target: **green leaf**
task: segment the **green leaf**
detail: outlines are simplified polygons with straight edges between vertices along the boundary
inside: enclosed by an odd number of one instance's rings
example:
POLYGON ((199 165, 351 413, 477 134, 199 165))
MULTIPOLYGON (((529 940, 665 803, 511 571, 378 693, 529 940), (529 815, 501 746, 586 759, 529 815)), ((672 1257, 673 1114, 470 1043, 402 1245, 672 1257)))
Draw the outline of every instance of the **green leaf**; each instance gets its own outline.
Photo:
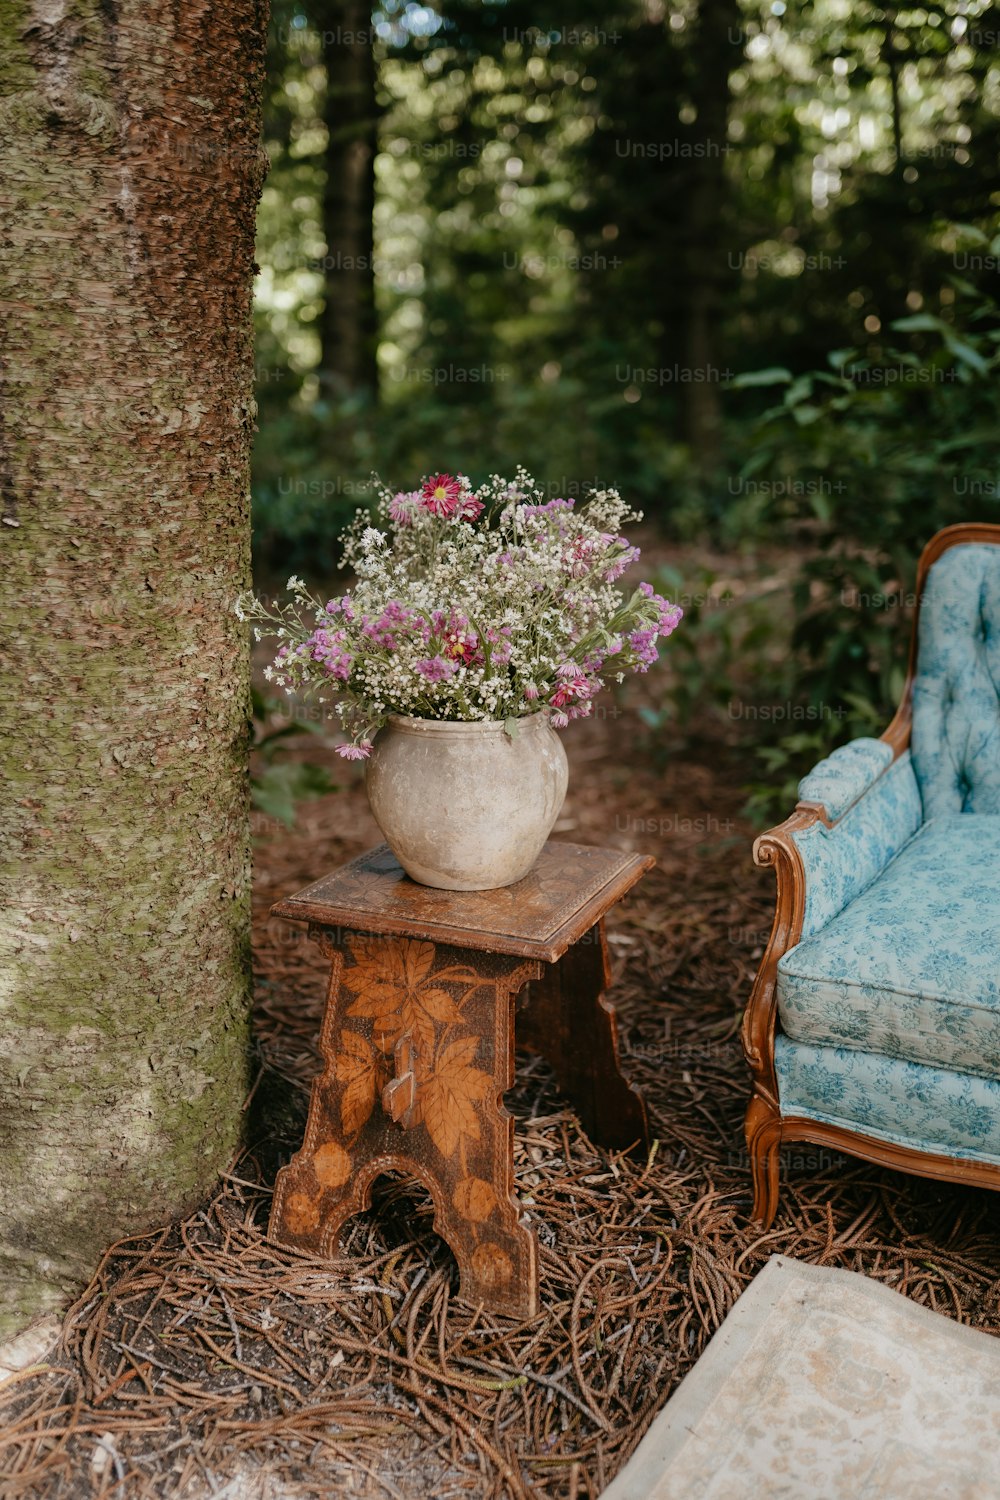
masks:
POLYGON ((325 768, 314 764, 286 762, 280 765, 268 765, 260 775, 251 779, 251 797, 252 805, 269 816, 276 818, 290 828, 295 824, 297 803, 324 795, 337 789, 325 768))
POLYGON ((965 237, 971 240, 973 244, 980 245, 987 243, 987 236, 982 230, 975 226, 955 222, 951 227, 965 237))
POLYGON ((857 358, 857 351, 852 348, 832 350, 827 357, 828 362, 833 369, 839 372, 846 365, 852 364, 857 358))
POLYGON ((730 389, 740 389, 788 383, 793 379, 792 372, 783 367, 771 367, 765 369, 738 374, 729 383, 730 389))
POLYGON ((789 387, 785 394, 785 404, 792 407, 800 403, 813 393, 813 378, 809 375, 803 375, 796 378, 789 387))
POLYGON ((928 313, 918 313, 894 321, 889 325, 894 331, 911 332, 921 332, 932 331, 941 332, 950 331, 950 327, 943 320, 928 313))
POLYGON ((984 375, 989 372, 989 364, 975 348, 949 331, 945 338, 949 350, 961 361, 979 373, 984 375))
POLYGON ((517 738, 519 734, 519 719, 515 716, 510 716, 504 720, 504 732, 509 738, 513 740, 517 738))

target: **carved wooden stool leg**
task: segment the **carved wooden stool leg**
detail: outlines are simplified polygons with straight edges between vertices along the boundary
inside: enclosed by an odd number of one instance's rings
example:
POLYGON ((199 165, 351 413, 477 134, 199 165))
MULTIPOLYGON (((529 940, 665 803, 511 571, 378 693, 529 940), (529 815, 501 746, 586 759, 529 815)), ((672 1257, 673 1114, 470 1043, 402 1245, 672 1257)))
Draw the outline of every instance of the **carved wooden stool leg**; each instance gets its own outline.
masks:
POLYGON ((324 1067, 313 1087, 303 1147, 278 1175, 268 1232, 277 1242, 335 1255, 339 1230, 347 1218, 369 1205, 372 1183, 381 1173, 394 1172, 420 1180, 433 1200, 435 1227, 454 1252, 461 1271, 461 1298, 524 1318, 537 1312, 537 1252, 534 1234, 521 1221, 513 1190, 513 1121, 500 1101, 513 1080, 513 1012, 515 992, 541 972, 540 962, 407 938, 337 933, 321 929, 313 932, 331 958, 331 972, 320 1046, 324 1067))
POLYGON ((561 1089, 571 1101, 587 1134, 596 1142, 613 1149, 648 1146, 648 1125, 644 1100, 620 1073, 615 1010, 603 994, 611 981, 603 919, 594 925, 555 965, 548 966, 541 980, 531 985, 529 1002, 517 1017, 518 1042, 540 1052, 551 1064, 561 1089))
POLYGON ((771 1226, 777 1210, 779 1194, 779 1157, 781 1141, 781 1118, 770 1103, 754 1093, 747 1108, 745 1131, 752 1172, 754 1198, 752 1216, 766 1230, 771 1226))

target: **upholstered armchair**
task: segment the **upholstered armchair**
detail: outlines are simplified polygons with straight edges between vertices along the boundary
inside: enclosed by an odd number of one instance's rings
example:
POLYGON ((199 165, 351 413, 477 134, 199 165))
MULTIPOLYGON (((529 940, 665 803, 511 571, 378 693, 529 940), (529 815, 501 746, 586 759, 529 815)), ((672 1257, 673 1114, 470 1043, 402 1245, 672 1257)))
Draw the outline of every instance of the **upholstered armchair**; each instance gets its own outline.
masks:
POLYGON ((742 1040, 754 1082, 745 1124, 754 1185, 754 1217, 769 1226, 777 1208, 779 1148, 784 1141, 805 1140, 894 1168, 1000 1189, 1000 525, 951 526, 932 539, 919 562, 915 624, 904 696, 893 721, 880 739, 859 739, 836 750, 801 781, 795 813, 755 842, 755 861, 775 868, 777 904, 773 927, 745 1015, 742 1040))

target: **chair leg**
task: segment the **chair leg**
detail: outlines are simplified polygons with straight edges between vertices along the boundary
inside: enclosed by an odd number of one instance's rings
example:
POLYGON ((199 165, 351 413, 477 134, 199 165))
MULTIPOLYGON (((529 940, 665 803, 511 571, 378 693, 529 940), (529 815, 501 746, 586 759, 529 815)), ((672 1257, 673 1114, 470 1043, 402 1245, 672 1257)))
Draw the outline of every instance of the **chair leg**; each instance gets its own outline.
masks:
POLYGON ((751 1166, 754 1196, 752 1218, 766 1230, 771 1226, 777 1210, 779 1191, 779 1153, 781 1141, 781 1117, 766 1100, 754 1093, 748 1106, 745 1124, 746 1137, 751 1166))

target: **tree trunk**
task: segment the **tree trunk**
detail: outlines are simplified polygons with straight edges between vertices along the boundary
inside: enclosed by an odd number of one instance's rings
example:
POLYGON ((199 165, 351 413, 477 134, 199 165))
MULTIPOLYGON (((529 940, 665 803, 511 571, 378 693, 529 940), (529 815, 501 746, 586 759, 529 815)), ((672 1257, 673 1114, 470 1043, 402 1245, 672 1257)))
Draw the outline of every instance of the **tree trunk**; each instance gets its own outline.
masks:
POLYGON ((248 1062, 249 831, 247 801, 248 649, 232 603, 249 578, 248 460, 253 426, 251 305, 255 209, 265 168, 259 140, 266 0, 5 0, 0 19, 0 285, 7 320, 0 335, 3 621, 0 637, 0 740, 5 801, 0 818, 0 1336, 62 1302, 88 1275, 105 1245, 187 1211, 209 1190, 237 1144, 248 1062))
POLYGON ((321 347, 320 379, 333 394, 340 396, 364 392, 374 396, 377 388, 373 221, 377 118, 375 65, 372 38, 372 8, 368 0, 313 0, 311 11, 322 35, 327 82, 323 116, 327 132, 322 220, 326 249, 323 311, 320 325, 321 347))
POLYGON ((693 44, 692 96, 698 113, 692 129, 697 138, 693 178, 686 228, 686 280, 689 289, 686 328, 686 359, 690 374, 685 389, 685 428, 698 467, 707 474, 716 466, 721 420, 719 393, 721 373, 718 367, 716 328, 724 269, 725 216, 727 199, 727 139, 730 96, 728 76, 741 57, 732 39, 740 33, 741 15, 738 0, 700 0, 693 44))

